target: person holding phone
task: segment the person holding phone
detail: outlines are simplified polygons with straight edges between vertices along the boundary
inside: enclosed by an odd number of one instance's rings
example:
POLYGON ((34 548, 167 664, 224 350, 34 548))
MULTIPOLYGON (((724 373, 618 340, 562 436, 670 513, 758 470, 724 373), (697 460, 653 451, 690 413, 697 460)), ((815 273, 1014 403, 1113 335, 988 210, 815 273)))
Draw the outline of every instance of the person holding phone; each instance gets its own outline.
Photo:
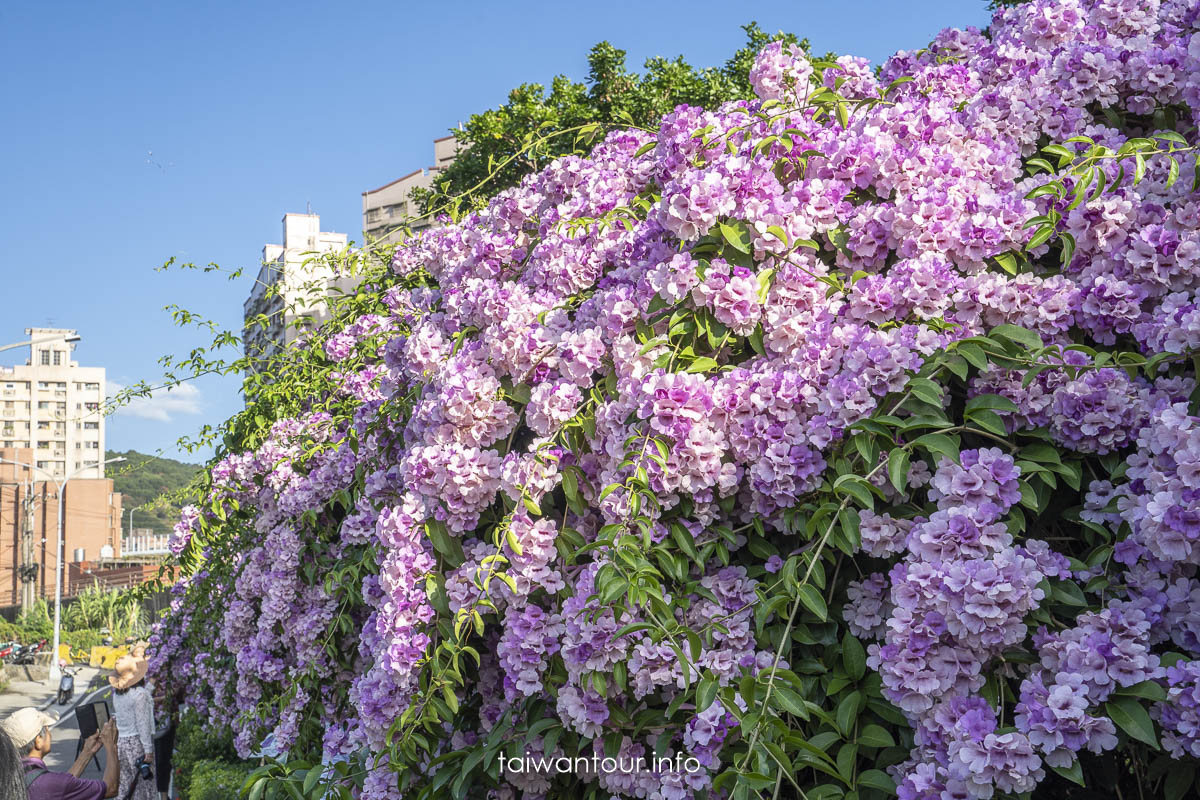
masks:
POLYGON ((119 765, 117 753, 118 730, 115 721, 109 720, 104 727, 86 740, 77 759, 70 769, 64 773, 49 771, 44 762, 52 747, 51 726, 56 722, 55 718, 30 706, 14 712, 0 726, 23 758, 24 782, 30 800, 99 800, 116 796, 119 788, 119 765), (84 779, 80 777, 89 762, 101 749, 105 750, 105 764, 104 777, 100 780, 84 779))

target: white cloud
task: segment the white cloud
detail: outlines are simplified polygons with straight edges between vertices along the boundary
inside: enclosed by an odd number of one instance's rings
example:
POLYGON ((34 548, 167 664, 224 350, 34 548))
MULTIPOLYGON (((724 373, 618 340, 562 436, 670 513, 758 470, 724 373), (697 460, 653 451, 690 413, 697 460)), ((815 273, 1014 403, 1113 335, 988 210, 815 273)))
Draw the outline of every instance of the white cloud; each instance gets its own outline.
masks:
MULTIPOLYGON (((116 411, 116 415, 134 417, 162 422, 170 422, 180 415, 193 415, 201 413, 201 392, 195 385, 186 383, 166 389, 155 389, 149 396, 135 397, 116 411)), ((108 396, 112 397, 123 389, 122 385, 109 381, 107 385, 108 396)))

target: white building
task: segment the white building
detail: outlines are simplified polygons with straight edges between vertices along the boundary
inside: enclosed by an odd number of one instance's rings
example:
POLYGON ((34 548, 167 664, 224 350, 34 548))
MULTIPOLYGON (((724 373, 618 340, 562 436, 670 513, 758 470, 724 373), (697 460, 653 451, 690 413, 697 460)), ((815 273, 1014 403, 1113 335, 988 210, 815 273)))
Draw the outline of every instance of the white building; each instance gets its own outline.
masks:
POLYGON ((31 448, 37 467, 61 478, 85 466, 78 478, 104 478, 105 424, 102 408, 105 396, 105 369, 101 367, 82 367, 71 358, 77 336, 75 329, 29 328, 24 331, 30 337, 31 355, 24 366, 0 367, 0 446, 8 448, 31 448))
POLYGON ((283 244, 266 244, 262 252, 262 266, 249 296, 244 305, 244 350, 249 357, 267 357, 296 340, 307 329, 318 326, 327 318, 327 300, 332 293, 349 291, 356 283, 355 277, 338 274, 327 262, 317 259, 321 255, 344 250, 347 244, 346 233, 321 232, 319 215, 288 213, 283 216, 283 244))
POLYGON ((413 220, 421 212, 411 201, 409 195, 414 188, 430 188, 436 175, 453 163, 458 151, 458 143, 453 135, 434 140, 434 165, 416 170, 383 186, 362 193, 363 231, 367 241, 380 239, 402 226, 405 221, 410 221, 410 230, 417 232, 433 226, 433 221, 429 219, 413 220))

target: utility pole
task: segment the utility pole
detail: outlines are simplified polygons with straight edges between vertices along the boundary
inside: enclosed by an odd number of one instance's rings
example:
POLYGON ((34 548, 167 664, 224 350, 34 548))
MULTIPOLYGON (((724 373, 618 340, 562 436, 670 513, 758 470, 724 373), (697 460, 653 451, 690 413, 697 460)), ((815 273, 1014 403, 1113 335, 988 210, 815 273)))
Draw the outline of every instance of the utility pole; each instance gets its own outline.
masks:
POLYGON ((36 583, 39 573, 39 568, 35 561, 33 536, 34 522, 34 493, 32 480, 27 480, 25 484, 22 541, 22 564, 20 572, 20 578, 22 585, 22 607, 25 612, 31 611, 36 599, 36 583))

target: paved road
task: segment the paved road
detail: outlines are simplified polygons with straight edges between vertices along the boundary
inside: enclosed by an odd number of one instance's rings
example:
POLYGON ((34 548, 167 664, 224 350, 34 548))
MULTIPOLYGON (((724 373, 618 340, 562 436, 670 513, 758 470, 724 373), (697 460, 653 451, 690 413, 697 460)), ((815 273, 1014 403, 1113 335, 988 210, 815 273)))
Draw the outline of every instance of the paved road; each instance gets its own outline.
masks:
MULTIPOLYGON (((110 690, 104 677, 108 671, 89 669, 81 670, 76 677, 76 690, 74 698, 66 705, 62 706, 53 703, 46 711, 60 714, 58 723, 52 728, 53 744, 51 753, 46 760, 47 767, 56 771, 68 769, 75 762, 79 738, 79 728, 74 712, 75 705, 107 699, 111 710, 110 690), (92 690, 87 688, 94 677, 103 682, 103 687, 92 690)), ((103 777, 104 754, 102 750, 94 760, 90 762, 82 777, 99 779, 103 777)))

